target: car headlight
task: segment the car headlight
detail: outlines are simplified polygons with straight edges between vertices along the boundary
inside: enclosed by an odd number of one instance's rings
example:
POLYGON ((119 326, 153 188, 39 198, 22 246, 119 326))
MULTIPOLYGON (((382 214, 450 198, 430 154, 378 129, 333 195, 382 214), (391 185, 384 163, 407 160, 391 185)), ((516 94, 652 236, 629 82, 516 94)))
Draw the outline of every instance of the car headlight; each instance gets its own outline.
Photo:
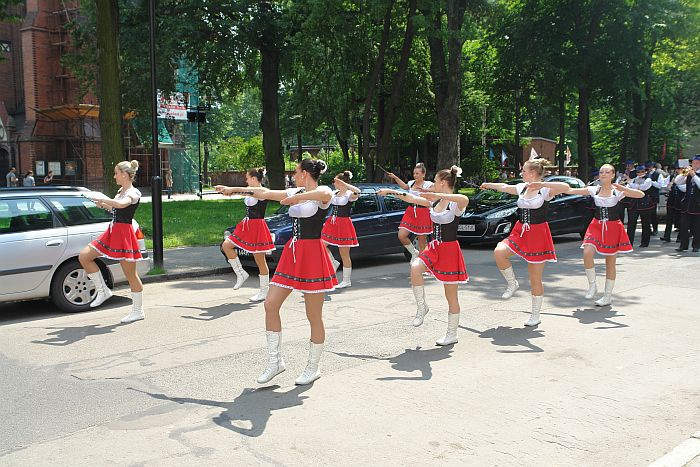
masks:
POLYGON ((517 206, 515 207, 509 208, 497 211, 490 214, 486 216, 486 219, 490 219, 503 218, 507 217, 511 215, 517 211, 518 207, 517 206))

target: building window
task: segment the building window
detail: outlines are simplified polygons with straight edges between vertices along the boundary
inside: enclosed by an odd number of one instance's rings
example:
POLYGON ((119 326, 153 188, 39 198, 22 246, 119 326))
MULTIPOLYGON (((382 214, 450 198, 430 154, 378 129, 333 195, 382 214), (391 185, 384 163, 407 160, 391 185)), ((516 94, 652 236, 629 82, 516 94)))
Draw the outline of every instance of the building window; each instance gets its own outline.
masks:
POLYGON ((10 42, 6 41, 0 41, 0 52, 4 52, 7 53, 11 52, 11 47, 10 42))

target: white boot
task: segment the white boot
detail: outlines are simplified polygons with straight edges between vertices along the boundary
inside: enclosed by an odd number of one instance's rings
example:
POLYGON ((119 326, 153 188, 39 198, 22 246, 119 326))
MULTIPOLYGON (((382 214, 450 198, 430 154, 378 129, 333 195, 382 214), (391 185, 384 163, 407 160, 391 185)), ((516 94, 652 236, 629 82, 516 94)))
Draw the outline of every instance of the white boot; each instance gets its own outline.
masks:
POLYGON ((331 260, 333 267, 334 272, 338 272, 337 271, 341 263, 338 261, 331 255, 331 260))
POLYGON ((440 346, 445 346, 457 343, 458 342, 457 331, 459 323, 460 315, 459 313, 448 313, 448 325, 446 335, 435 343, 440 346))
POLYGON ((513 270, 512 266, 508 268, 500 270, 501 273, 507 282, 507 287, 502 295, 502 299, 508 299, 512 297, 515 292, 519 288, 519 284, 515 278, 514 270, 513 270))
POLYGON ((260 284, 260 288, 259 292, 255 295, 249 298, 249 301, 253 302, 257 302, 265 300, 269 290, 269 275, 262 275, 262 273, 259 277, 260 284))
POLYGON ((132 292, 132 312, 126 316, 121 319, 121 323, 130 323, 135 321, 144 319, 145 317, 143 307, 143 297, 142 292, 132 292))
POLYGON ((416 327, 423 325, 424 318, 429 311, 426 301, 425 297, 424 286, 413 286, 412 288, 416 301, 417 309, 415 317, 412 324, 416 327))
POLYGON ((404 245, 404 247, 411 255, 410 263, 411 263, 418 257, 419 253, 418 251, 413 244, 414 243, 410 243, 406 245, 404 245))
POLYGON ((268 365, 265 371, 256 379, 259 384, 265 384, 271 380, 286 369, 285 363, 281 354, 281 332, 266 331, 266 335, 268 348, 268 365))
POLYGON ((597 285, 596 280, 595 267, 591 267, 593 268, 584 269, 588 280, 589 286, 588 290, 585 296, 585 299, 593 299, 597 293, 597 285))
POLYGON ((88 274, 88 278, 92 281, 96 288, 96 296, 90 304, 91 308, 97 307, 103 303, 113 295, 111 291, 107 286, 101 273, 102 272, 98 270, 97 272, 88 274))
POLYGON ((232 268, 236 276, 236 281, 233 288, 235 290, 239 289, 250 275, 243 269, 240 260, 239 256, 234 259, 229 259, 228 261, 232 268))
POLYGON ((324 345, 323 343, 317 344, 310 342, 310 347, 307 365, 302 373, 295 381, 295 385, 306 385, 311 383, 321 376, 319 365, 321 355, 324 345))
POLYGON ((540 316, 540 312, 542 305, 543 300, 543 296, 538 296, 532 295, 532 309, 530 318, 525 322, 525 326, 535 326, 541 323, 540 316))
POLYGON ((612 304, 612 292, 615 284, 615 280, 606 279, 605 286, 604 295, 599 300, 595 301, 595 306, 607 306, 612 304))
POLYGON ((350 287, 351 285, 351 276, 352 268, 349 268, 343 267, 343 280, 336 287, 336 289, 340 289, 350 287))

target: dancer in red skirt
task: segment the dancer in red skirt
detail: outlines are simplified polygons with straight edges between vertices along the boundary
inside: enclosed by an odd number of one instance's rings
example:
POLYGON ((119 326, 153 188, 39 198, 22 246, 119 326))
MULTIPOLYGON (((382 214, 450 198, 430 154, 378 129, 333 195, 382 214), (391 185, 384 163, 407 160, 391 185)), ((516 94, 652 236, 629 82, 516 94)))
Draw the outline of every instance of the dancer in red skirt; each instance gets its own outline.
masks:
POLYGON ((266 331, 268 350, 268 366, 256 381, 262 384, 267 382, 286 369, 281 353, 281 327, 280 308, 292 291, 297 290, 304 294, 305 307, 311 330, 309 356, 306 368, 294 383, 301 385, 308 384, 320 377, 319 363, 325 339, 325 332, 322 316, 324 292, 333 290, 338 283, 330 258, 321 239, 321 232, 333 195, 330 187, 318 185, 319 176, 327 170, 323 160, 304 159, 297 166, 294 176, 296 187, 285 190, 270 190, 263 187, 249 187, 244 189, 258 199, 275 200, 290 206, 289 213, 293 223, 292 236, 285 246, 270 285, 269 291, 264 303, 266 331))
POLYGON ((547 218, 547 203, 557 195, 569 191, 569 186, 564 182, 543 182, 542 179, 547 162, 544 158, 525 161, 523 169, 523 183, 512 185, 501 183, 483 183, 480 188, 504 192, 518 196, 517 206, 520 219, 515 225, 509 236, 498 244, 494 251, 497 266, 507 282, 507 288, 501 298, 509 299, 519 287, 509 257, 515 253, 527 262, 532 296, 532 308, 530 318, 525 322, 525 326, 535 326, 541 322, 539 316, 542 305, 544 291, 542 283, 542 276, 545 262, 556 262, 556 256, 547 218))
POLYGON ((621 219, 621 206, 620 201, 624 198, 644 198, 644 192, 611 182, 615 179, 615 168, 607 163, 600 168, 600 185, 568 190, 570 194, 591 196, 595 204, 595 215, 586 232, 582 243, 584 266, 589 285, 585 298, 593 299, 597 292, 594 256, 596 252, 605 256, 606 268, 606 279, 604 296, 595 302, 598 307, 612 304, 611 298, 616 276, 616 258, 618 253, 632 252, 632 246, 621 219))
MULTIPOLYGON (((352 203, 357 200, 361 190, 348 183, 352 178, 352 172, 347 170, 335 176, 334 185, 337 190, 331 201, 331 215, 325 221, 321 234, 324 244, 337 246, 341 257, 343 268, 343 280, 337 285, 336 289, 351 287, 351 279, 352 265, 350 255, 350 248, 359 246, 358 239, 351 218, 352 203)), ((329 251, 328 253, 336 270, 338 264, 329 251)))
POLYGON ((451 169, 440 170, 436 175, 432 192, 424 192, 419 196, 387 189, 378 190, 378 194, 400 196, 408 202, 428 208, 431 216, 433 238, 429 245, 411 264, 411 284, 418 308, 412 325, 420 326, 429 310, 425 297, 423 273, 428 271, 439 281, 443 283, 446 298, 448 302, 448 324, 446 335, 437 341, 436 345, 450 345, 458 342, 457 333, 460 309, 458 298, 458 285, 469 281, 457 235, 460 218, 469 203, 469 199, 463 195, 453 193, 456 180, 461 174, 461 169, 455 165, 451 169))
POLYGON ((129 283, 132 296, 132 312, 121 320, 122 324, 144 319, 142 296, 143 287, 136 270, 136 261, 143 260, 132 224, 134 214, 139 204, 141 195, 140 191, 133 186, 133 180, 139 165, 138 160, 120 162, 114 168, 114 180, 121 187, 114 199, 93 199, 96 205, 113 213, 113 220, 108 229, 101 235, 82 250, 79 255, 79 261, 96 287, 96 296, 89 306, 97 307, 112 296, 112 292, 107 286, 98 266, 94 260, 99 257, 103 257, 118 261, 129 283))
MULTIPOLYGON (((266 261, 266 254, 275 250, 271 234, 264 218, 267 204, 267 200, 261 200, 251 196, 246 196, 243 201, 246 206, 246 217, 239 222, 233 232, 222 245, 222 249, 226 256, 236 276, 236 281, 233 287, 235 291, 240 288, 249 275, 243 268, 236 252, 236 248, 252 254, 259 270, 259 281, 260 289, 258 293, 248 299, 253 302, 263 301, 266 297, 269 289, 269 271, 266 261)), ((246 171, 246 181, 247 187, 230 187, 219 185, 215 186, 216 191, 228 196, 238 193, 252 194, 246 189, 252 187, 261 188, 265 172, 265 168, 254 168, 246 171)))
MULTIPOLYGON (((424 250, 427 244, 427 237, 432 231, 432 223, 430 217, 429 208, 418 204, 413 204, 408 206, 400 223, 398 237, 403 246, 408 250, 411 255, 411 261, 417 258, 418 254, 424 250), (416 250, 409 237, 411 233, 415 234, 418 238, 419 250, 416 250)), ((426 166, 422 163, 417 163, 413 170, 413 180, 406 183, 393 173, 387 171, 386 175, 403 189, 408 191, 413 197, 418 197, 422 193, 426 191, 431 191, 433 184, 432 182, 425 180, 426 172, 426 166)))

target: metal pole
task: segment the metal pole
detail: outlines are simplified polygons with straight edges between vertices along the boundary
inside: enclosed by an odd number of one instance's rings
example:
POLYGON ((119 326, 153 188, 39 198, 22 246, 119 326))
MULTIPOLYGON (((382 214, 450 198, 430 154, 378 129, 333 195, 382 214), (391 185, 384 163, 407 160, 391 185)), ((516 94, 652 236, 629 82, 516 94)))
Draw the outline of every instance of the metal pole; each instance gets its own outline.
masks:
POLYGON ((203 184, 202 181, 202 173, 201 150, 201 143, 200 120, 200 111, 198 105, 197 112, 197 120, 198 152, 198 166, 199 194, 199 198, 202 199, 203 184))
POLYGON ((154 169, 154 173, 152 179, 152 194, 153 250, 153 262, 154 268, 163 268, 163 236, 162 213, 162 195, 161 162, 158 144, 157 98, 155 39, 156 35, 155 14, 155 0, 149 0, 149 22, 150 44, 151 83, 152 139, 152 153, 154 169))

